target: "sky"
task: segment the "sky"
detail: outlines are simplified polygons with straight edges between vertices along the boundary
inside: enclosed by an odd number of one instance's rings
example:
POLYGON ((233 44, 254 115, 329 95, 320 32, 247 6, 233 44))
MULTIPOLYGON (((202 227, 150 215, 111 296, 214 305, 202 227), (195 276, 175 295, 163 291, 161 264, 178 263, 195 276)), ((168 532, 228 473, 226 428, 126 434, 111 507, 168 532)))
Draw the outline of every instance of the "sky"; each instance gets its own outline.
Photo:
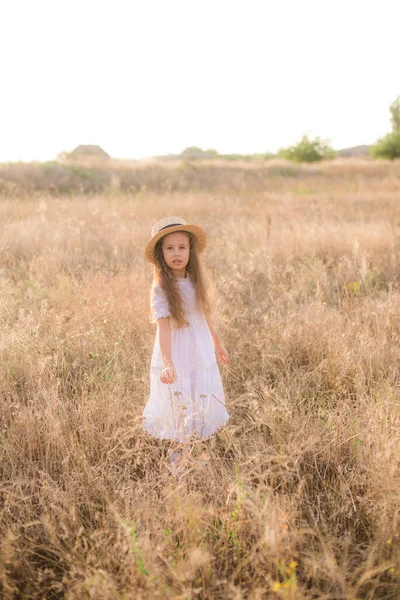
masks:
POLYGON ((279 148, 294 144, 305 134, 327 139, 335 149, 372 143, 390 131, 390 105, 400 93, 398 26, 400 19, 400 0, 140 0, 0 0, 0 161, 53 160, 61 151, 70 151, 80 144, 98 144, 113 157, 137 159, 176 152, 193 145, 226 153, 276 152, 279 148))

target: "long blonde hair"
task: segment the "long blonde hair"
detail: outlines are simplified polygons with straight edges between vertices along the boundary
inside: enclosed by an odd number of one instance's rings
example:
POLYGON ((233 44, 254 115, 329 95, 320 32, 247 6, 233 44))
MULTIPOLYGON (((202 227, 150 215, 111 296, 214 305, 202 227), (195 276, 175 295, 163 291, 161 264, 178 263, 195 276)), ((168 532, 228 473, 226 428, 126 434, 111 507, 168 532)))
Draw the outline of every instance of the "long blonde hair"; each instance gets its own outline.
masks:
MULTIPOLYGON (((183 301, 173 273, 166 263, 164 257, 162 249, 162 245, 163 237, 157 243, 154 250, 155 262, 154 269, 153 286, 160 285, 165 292, 171 315, 176 322, 178 329, 189 324, 185 319, 183 301)), ((211 281, 209 276, 201 262, 197 246, 196 237, 191 233, 183 230, 179 233, 184 233, 189 239, 190 246, 189 259, 186 270, 192 281, 195 288, 196 305, 199 311, 203 311, 206 317, 211 316, 213 309, 213 293, 211 281)))

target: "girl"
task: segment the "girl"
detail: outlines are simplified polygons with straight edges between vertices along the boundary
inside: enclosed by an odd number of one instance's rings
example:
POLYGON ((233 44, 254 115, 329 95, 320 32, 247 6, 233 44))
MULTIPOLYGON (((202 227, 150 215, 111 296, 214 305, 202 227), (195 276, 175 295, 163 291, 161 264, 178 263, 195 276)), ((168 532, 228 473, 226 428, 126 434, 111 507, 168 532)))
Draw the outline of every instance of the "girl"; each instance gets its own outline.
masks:
MULTIPOLYGON (((206 233, 200 226, 187 224, 181 217, 167 217, 155 224, 145 251, 145 258, 154 265, 154 276, 151 294, 152 322, 157 322, 157 330, 151 361, 150 394, 143 413, 143 428, 154 437, 185 443, 191 440, 209 437, 228 421, 229 417, 225 404, 224 392, 216 357, 225 365, 228 360, 228 355, 215 330, 211 314, 211 300, 207 287, 206 276, 200 261, 200 253, 204 251, 207 241, 206 233)), ((170 452, 172 466, 175 470, 183 454, 170 452)))

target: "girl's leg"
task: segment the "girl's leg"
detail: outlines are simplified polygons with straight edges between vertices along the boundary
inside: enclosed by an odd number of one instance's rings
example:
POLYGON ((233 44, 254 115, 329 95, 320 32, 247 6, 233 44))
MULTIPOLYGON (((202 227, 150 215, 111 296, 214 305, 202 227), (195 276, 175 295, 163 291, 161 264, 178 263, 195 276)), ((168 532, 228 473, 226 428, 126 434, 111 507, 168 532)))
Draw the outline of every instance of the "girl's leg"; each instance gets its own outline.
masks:
POLYGON ((188 443, 174 443, 168 451, 168 455, 170 462, 170 467, 173 474, 181 473, 184 467, 185 462, 186 462, 190 452, 190 447, 188 443))
POLYGON ((182 469, 182 448, 180 443, 174 442, 168 450, 167 454, 169 459, 170 467, 171 471, 173 475, 177 475, 182 469))

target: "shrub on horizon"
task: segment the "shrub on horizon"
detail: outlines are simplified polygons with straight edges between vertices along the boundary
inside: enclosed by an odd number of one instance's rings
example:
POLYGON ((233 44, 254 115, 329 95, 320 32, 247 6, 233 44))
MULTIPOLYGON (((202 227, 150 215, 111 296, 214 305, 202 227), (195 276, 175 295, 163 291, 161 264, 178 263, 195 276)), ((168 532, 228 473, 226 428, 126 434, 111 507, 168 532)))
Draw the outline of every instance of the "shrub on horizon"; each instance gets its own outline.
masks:
POLYGON ((390 106, 389 108, 391 115, 392 131, 395 132, 399 132, 400 130, 400 96, 398 96, 390 106))
POLYGON ((370 151, 372 157, 393 160, 400 157, 400 130, 398 131, 394 131, 379 139, 378 140, 375 145, 371 146, 370 151))
POLYGON ((192 146, 185 149, 180 153, 180 158, 185 159, 193 160, 200 159, 207 159, 216 158, 218 155, 217 151, 213 149, 202 150, 202 149, 196 146, 192 146))
POLYGON ((330 158, 334 158, 335 154, 334 150, 332 149, 327 141, 317 137, 313 140, 309 139, 307 135, 303 135, 302 139, 295 145, 288 148, 280 149, 278 153, 278 157, 285 158, 294 162, 315 162, 330 158))
POLYGON ((392 132, 377 140, 376 144, 372 145, 370 149, 370 153, 373 158, 380 158, 392 160, 400 157, 400 96, 398 96, 389 108, 391 114, 392 132))

